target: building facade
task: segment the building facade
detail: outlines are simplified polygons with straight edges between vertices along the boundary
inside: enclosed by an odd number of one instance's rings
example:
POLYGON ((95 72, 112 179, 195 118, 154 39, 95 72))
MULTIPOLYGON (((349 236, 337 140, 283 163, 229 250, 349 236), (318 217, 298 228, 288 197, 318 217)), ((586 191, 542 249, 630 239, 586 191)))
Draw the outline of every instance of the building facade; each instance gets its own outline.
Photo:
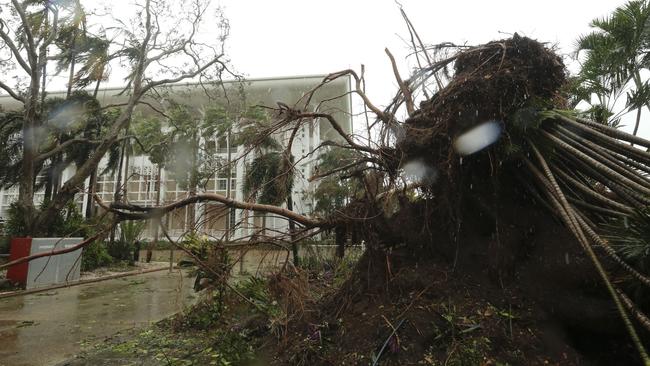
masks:
MULTIPOLYGON (((134 115, 155 117, 158 110, 164 110, 171 100, 200 111, 220 103, 232 103, 235 94, 247 106, 277 106, 278 101, 293 106, 309 91, 321 83, 325 75, 254 79, 243 82, 226 82, 214 90, 215 96, 209 97, 210 91, 203 85, 191 84, 175 85, 167 89, 156 98, 146 98, 147 105, 139 106, 134 115), (216 96, 220 89, 231 96, 228 100, 223 95, 216 96)), ((164 224, 170 236, 177 239, 193 227, 202 233, 216 239, 245 237, 262 233, 269 235, 286 229, 288 222, 283 218, 226 208, 216 202, 186 206, 165 216, 164 224)), ((106 202, 112 202, 118 182, 124 193, 124 200, 133 204, 145 206, 163 205, 188 197, 190 191, 175 179, 171 169, 179 167, 158 167, 145 155, 135 155, 128 158, 128 164, 123 164, 122 171, 98 175, 95 187, 96 193, 106 202)), ((296 173, 292 191, 293 211, 304 214, 310 214, 314 206, 311 194, 315 187, 308 179, 317 163, 319 152, 314 150, 325 140, 341 141, 340 137, 327 120, 316 120, 302 126, 295 137, 292 153, 296 163, 295 168, 296 173)), ((254 155, 246 153, 244 146, 237 146, 226 136, 212 136, 202 139, 202 147, 219 160, 233 162, 229 178, 223 170, 207 178, 197 191, 227 195, 238 200, 245 200, 243 192, 243 178, 254 155)), ((352 133, 352 117, 349 78, 342 78, 329 83, 315 94, 305 109, 321 111, 333 115, 346 132, 352 133)), ((6 219, 9 206, 18 198, 18 187, 0 189, 0 220, 6 219)), ((126 97, 116 95, 122 89, 107 89, 99 91, 98 98, 102 105, 120 104, 126 97)), ((80 211, 85 212, 89 201, 86 194, 79 194, 76 201, 80 211)), ((9 98, 0 96, 0 104, 6 110, 20 107, 9 98)), ((158 235, 152 222, 143 236, 151 239, 158 235)), ((62 183, 74 172, 75 166, 68 166, 62 174, 62 183)), ((44 192, 38 192, 35 198, 37 204, 42 202, 44 192)), ((287 136, 276 136, 278 141, 286 141, 287 136)), ((100 172, 106 164, 105 158, 100 165, 100 172)), ((56 92, 47 96, 57 96, 56 92)))

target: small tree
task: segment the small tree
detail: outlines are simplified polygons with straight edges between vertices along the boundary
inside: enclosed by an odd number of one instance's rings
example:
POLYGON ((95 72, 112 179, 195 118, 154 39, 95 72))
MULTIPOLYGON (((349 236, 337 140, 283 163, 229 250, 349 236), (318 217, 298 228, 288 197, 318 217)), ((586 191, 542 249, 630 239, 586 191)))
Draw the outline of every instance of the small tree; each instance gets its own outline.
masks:
POLYGON ((614 105, 623 94, 627 93, 626 109, 629 111, 636 110, 637 112, 633 135, 637 135, 643 107, 650 107, 650 87, 647 80, 642 80, 641 71, 648 69, 650 60, 648 53, 650 42, 650 8, 646 0, 633 0, 616 9, 609 17, 593 20, 591 24, 593 32, 579 38, 577 44, 577 54, 586 54, 579 76, 579 93, 584 100, 591 104, 591 94, 596 96, 598 103, 591 106, 590 115, 601 122, 609 121, 617 124, 622 112, 614 112, 614 105))
POLYGON ((213 45, 197 40, 199 28, 204 24, 206 12, 210 9, 208 1, 196 0, 188 4, 143 0, 136 3, 136 14, 131 20, 117 19, 119 27, 105 28, 111 41, 108 54, 99 52, 103 56, 87 56, 91 61, 85 71, 98 80, 102 78, 106 60, 114 60, 128 66, 127 85, 123 91, 128 97, 114 120, 99 141, 95 141, 87 159, 76 166, 75 172, 61 187, 51 199, 51 204, 43 210, 37 210, 34 204, 35 180, 40 162, 82 142, 88 143, 90 139, 72 139, 58 144, 48 149, 42 149, 42 136, 38 133, 43 125, 42 102, 45 91, 42 82, 49 64, 69 57, 76 52, 56 43, 64 31, 60 19, 76 10, 75 2, 26 1, 12 0, 10 4, 0 5, 4 17, 0 21, 0 37, 6 45, 1 51, 4 61, 1 66, 4 70, 21 74, 15 87, 0 80, 0 88, 23 105, 20 139, 23 150, 21 158, 18 202, 25 216, 26 234, 37 234, 42 227, 47 226, 56 212, 64 207, 82 187, 86 179, 93 174, 102 158, 120 138, 120 134, 128 124, 135 108, 147 94, 163 86, 201 76, 203 80, 220 80, 221 74, 228 71, 224 59, 223 44, 228 34, 228 22, 219 14, 217 43, 213 45))

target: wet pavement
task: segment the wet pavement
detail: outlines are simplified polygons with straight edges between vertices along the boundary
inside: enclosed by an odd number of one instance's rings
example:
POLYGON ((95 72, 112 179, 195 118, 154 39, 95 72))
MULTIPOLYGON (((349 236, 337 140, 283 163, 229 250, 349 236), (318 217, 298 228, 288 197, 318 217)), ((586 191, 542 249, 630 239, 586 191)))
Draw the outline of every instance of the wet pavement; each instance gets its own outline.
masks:
MULTIPOLYGON (((28 366, 55 365, 72 357, 84 347, 88 347, 119 331, 145 326, 183 310, 184 306, 190 305, 197 297, 193 290, 193 278, 189 278, 186 273, 176 270, 171 274, 167 271, 163 271, 88 284, 0 300, 0 366, 28 366)), ((238 262, 233 268, 233 281, 253 275, 267 274, 293 258, 287 251, 253 249, 244 251, 231 251, 231 259, 238 262)), ((301 248, 301 256, 312 256, 324 258, 334 258, 335 246, 312 246, 308 248, 301 248)), ((168 258, 169 250, 153 255, 168 258)), ((352 252, 361 252, 362 248, 348 248, 352 252)), ((177 251, 174 259, 179 260, 177 251)))
POLYGON ((193 279, 177 270, 171 274, 167 271, 163 271, 54 290, 31 295, 0 299, 0 366, 27 366, 54 365, 73 356, 83 348, 119 331, 137 327, 143 327, 178 312, 191 303, 196 297, 192 289, 193 279))

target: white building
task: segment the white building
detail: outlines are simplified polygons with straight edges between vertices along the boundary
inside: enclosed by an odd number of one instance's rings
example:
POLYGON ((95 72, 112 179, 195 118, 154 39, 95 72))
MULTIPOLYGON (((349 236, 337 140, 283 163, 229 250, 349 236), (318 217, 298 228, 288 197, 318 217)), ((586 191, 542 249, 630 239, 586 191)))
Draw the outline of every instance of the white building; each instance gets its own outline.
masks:
MULTIPOLYGON (((231 237, 251 236, 264 222, 269 236, 276 230, 283 230, 288 224, 286 219, 269 215, 264 218, 252 213, 246 213, 241 210, 227 210, 217 204, 198 204, 173 211, 166 219, 167 230, 172 237, 179 237, 188 230, 190 210, 195 209, 195 218, 200 231, 217 238, 223 237, 225 227, 232 227, 231 237), (226 225, 226 216, 230 216, 230 226, 226 225)), ((131 156, 121 174, 123 185, 125 176, 129 178, 125 186, 127 202, 139 205, 154 206, 158 199, 161 205, 187 197, 189 193, 176 182, 168 171, 161 169, 161 180, 159 196, 156 188, 158 167, 151 163, 147 156, 131 156)), ((294 142, 292 152, 297 164, 292 196, 294 204, 293 210, 299 213, 309 214, 314 206, 310 194, 315 186, 307 181, 317 161, 318 153, 311 154, 322 141, 328 140, 341 141, 340 137, 331 127, 327 120, 317 120, 310 124, 304 125, 298 133, 294 142)), ((304 94, 320 84, 325 75, 246 80, 243 84, 236 82, 225 82, 224 88, 232 98, 237 98, 237 91, 242 89, 246 105, 259 105, 275 107, 279 101, 292 107, 304 94)), ((313 110, 318 106, 319 110, 333 115, 346 132, 352 132, 352 120, 349 78, 340 78, 319 90, 312 99, 307 109, 313 110)), ((157 99, 145 98, 146 102, 157 109, 164 109, 164 101, 172 99, 179 103, 199 109, 225 102, 223 97, 208 98, 203 87, 197 84, 173 85, 157 99)), ((243 201, 242 181, 248 160, 239 159, 230 178, 231 197, 243 201)), ((114 174, 98 176, 96 191, 107 203, 113 200, 118 171, 114 174)), ((198 191, 225 194, 228 188, 228 178, 222 173, 209 178, 206 186, 198 191)), ((18 197, 17 186, 0 190, 0 220, 6 219, 8 206, 18 197)), ((106 89, 100 91, 98 98, 103 105, 118 104, 126 100, 126 96, 116 96, 122 89, 106 89)), ((226 161, 229 147, 224 136, 214 136, 214 153, 226 161)), ((8 96, 0 96, 0 105, 6 110, 17 109, 21 106, 8 96)), ((150 106, 141 105, 135 112, 146 116, 157 114, 150 106)), ((243 146, 231 146, 231 159, 234 160, 245 152, 243 146)), ((81 193, 78 198, 79 208, 85 213, 88 200, 81 193)), ((73 173, 75 168, 71 166, 63 172, 63 182, 73 173)), ((43 192, 38 192, 35 201, 42 201, 43 192)), ((154 232, 150 227, 145 236, 153 237, 154 232)), ((47 96, 64 96, 64 93, 52 93, 47 96)), ((219 87, 213 93, 217 93, 223 88, 219 87)))

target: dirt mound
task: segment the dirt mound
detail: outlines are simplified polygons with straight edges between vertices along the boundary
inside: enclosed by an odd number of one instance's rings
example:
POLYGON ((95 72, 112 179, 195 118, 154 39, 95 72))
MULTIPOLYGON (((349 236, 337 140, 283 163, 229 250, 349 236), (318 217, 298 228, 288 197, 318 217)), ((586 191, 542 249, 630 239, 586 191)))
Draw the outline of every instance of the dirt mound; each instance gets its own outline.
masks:
MULTIPOLYGON (((447 263, 424 261, 392 267, 393 273, 381 292, 360 293, 348 298, 349 302, 343 312, 324 300, 317 309, 309 309, 316 315, 292 324, 283 345, 271 358, 276 365, 371 365, 375 357, 380 357, 379 365, 549 365, 611 364, 614 360, 622 362, 632 353, 625 348, 604 358, 599 354, 587 358, 570 345, 570 334, 553 320, 545 309, 528 297, 527 292, 516 287, 504 289, 489 285, 482 278, 455 272, 447 263)), ((365 261, 358 269, 373 271, 365 261)), ((384 257, 384 267, 395 264, 384 257)))
MULTIPOLYGON (((463 223, 450 236, 444 212, 431 211, 426 203, 408 206, 376 227, 366 227, 393 244, 390 248, 369 248, 345 283, 305 308, 303 318, 289 325, 279 353, 273 353, 274 363, 298 365, 369 364, 386 343, 380 365, 442 364, 459 365, 543 365, 588 365, 633 364, 638 361, 612 304, 604 292, 592 267, 567 230, 543 209, 530 204, 531 198, 518 194, 501 195, 497 205, 489 206, 474 196, 466 198, 458 209, 463 223), (396 337, 390 334, 397 327, 396 337)), ((475 196, 482 197, 487 193, 479 191, 475 196)), ((316 287, 324 285, 320 278, 316 287)))

